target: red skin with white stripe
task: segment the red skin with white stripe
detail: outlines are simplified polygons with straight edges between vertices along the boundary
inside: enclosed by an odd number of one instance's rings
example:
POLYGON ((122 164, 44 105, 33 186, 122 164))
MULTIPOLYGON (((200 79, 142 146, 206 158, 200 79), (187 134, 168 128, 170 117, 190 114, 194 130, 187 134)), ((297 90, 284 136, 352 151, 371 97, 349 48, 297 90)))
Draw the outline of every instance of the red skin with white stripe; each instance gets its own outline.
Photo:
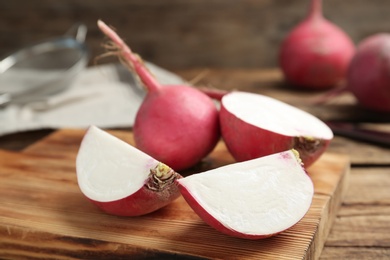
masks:
POLYGON ((155 191, 150 189, 145 185, 140 189, 136 192, 122 199, 117 200, 108 202, 101 202, 90 199, 89 200, 99 208, 103 211, 109 214, 119 216, 139 216, 147 214, 155 211, 169 204, 178 198, 180 195, 177 184, 174 181, 172 184, 160 191, 155 191))

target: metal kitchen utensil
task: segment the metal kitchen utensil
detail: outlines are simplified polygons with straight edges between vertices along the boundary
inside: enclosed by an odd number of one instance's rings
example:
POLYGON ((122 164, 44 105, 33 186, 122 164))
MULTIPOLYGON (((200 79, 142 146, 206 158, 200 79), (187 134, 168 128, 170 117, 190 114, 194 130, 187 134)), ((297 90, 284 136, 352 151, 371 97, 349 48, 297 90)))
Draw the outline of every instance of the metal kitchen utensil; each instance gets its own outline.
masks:
POLYGON ((87 30, 86 26, 82 24, 76 24, 67 33, 62 36, 32 45, 22 49, 14 53, 0 61, 0 105, 4 105, 10 103, 25 103, 39 99, 65 90, 80 71, 85 68, 88 62, 88 49, 85 43, 85 38, 87 30))

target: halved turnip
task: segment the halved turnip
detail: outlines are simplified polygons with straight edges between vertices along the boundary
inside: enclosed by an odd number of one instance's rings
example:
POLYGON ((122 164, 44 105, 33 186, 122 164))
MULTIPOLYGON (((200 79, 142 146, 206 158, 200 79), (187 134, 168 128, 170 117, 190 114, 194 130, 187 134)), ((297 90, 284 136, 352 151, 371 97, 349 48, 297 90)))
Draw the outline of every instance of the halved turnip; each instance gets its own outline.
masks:
POLYGON ((83 139, 77 155, 76 164, 77 177, 79 186, 83 194, 93 203, 107 213, 120 216, 134 216, 143 215, 152 212, 165 206, 180 196, 179 190, 175 180, 182 177, 166 165, 158 161, 127 143, 100 129, 95 126, 90 126, 83 139))
POLYGON ((283 151, 294 148, 299 152, 305 167, 309 166, 320 157, 326 149, 333 137, 331 129, 323 122, 316 117, 302 110, 273 98, 258 94, 243 92, 233 92, 223 96, 221 102, 220 121, 222 136, 230 152, 237 161, 243 161, 283 151))
POLYGON ((310 207, 314 191, 313 184, 302 165, 295 151, 290 150, 255 159, 229 165, 177 180, 182 195, 195 212, 208 224, 223 233, 240 238, 257 239, 273 236, 293 226, 306 214, 310 207))

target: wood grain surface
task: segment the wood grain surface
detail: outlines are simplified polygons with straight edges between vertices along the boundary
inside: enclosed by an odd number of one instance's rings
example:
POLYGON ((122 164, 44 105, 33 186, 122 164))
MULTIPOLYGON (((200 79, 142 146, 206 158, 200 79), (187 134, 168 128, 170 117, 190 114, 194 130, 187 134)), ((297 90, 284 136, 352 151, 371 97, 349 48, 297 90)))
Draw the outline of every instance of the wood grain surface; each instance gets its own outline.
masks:
MULTIPOLYGON (((186 258, 191 259, 202 258, 231 259, 318 259, 339 207, 347 190, 349 171, 349 157, 340 154, 326 153, 308 170, 315 186, 315 193, 310 210, 302 220, 290 229, 272 238, 254 241, 238 239, 224 235, 206 225, 190 208, 182 198, 162 209, 146 216, 131 218, 110 216, 101 212, 85 199, 78 188, 75 172, 75 158, 84 130, 64 129, 53 133, 21 152, 0 151, 0 258, 59 259, 78 259, 82 258, 95 259, 141 259, 150 258, 165 259, 186 258)), ((214 151, 198 166, 183 174, 190 174, 197 171, 228 164, 234 161, 221 141, 214 151)), ((130 131, 112 131, 113 134, 126 141, 132 143, 132 136, 130 131)))

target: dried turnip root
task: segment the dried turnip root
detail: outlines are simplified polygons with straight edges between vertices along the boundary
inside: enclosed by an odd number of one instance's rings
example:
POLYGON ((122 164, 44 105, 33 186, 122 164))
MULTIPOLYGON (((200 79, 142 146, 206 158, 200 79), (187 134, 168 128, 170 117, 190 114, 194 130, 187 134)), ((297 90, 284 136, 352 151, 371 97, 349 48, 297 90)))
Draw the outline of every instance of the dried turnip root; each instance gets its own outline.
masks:
POLYGON ((333 137, 331 129, 324 123, 316 117, 304 111, 273 98, 254 93, 240 92, 232 92, 222 96, 221 100, 220 121, 222 136, 230 152, 237 161, 243 161, 252 159, 291 149, 296 149, 299 153, 305 167, 308 167, 319 158, 326 149, 333 137))
POLYGON ((94 126, 90 126, 83 139, 78 152, 76 162, 77 180, 82 193, 94 204, 107 213, 120 216, 137 216, 146 214, 157 210, 165 206, 180 196, 176 180, 182 177, 166 165, 158 161, 134 147, 94 126))
POLYGON ((291 150, 243 162, 232 164, 205 172, 192 175, 178 180, 180 191, 185 199, 195 212, 210 226, 221 232, 231 236, 248 239, 260 239, 275 235, 293 226, 306 214, 310 207, 314 191, 313 184, 303 167, 296 151, 291 150))
POLYGON ((168 165, 177 171, 189 168, 198 163, 214 149, 220 137, 218 112, 217 108, 212 99, 194 87, 183 85, 162 85, 152 76, 144 65, 140 57, 131 51, 130 49, 116 33, 101 21, 98 21, 98 26, 112 41, 117 48, 123 62, 138 75, 148 92, 137 113, 133 129, 134 136, 136 147, 158 160, 168 165))
POLYGON ((349 63, 355 51, 355 46, 347 34, 334 24, 323 17, 322 12, 322 0, 311 0, 310 8, 307 17, 291 31, 283 42, 280 49, 279 63, 287 81, 297 86, 309 89, 322 89, 334 87, 345 78, 349 63))

